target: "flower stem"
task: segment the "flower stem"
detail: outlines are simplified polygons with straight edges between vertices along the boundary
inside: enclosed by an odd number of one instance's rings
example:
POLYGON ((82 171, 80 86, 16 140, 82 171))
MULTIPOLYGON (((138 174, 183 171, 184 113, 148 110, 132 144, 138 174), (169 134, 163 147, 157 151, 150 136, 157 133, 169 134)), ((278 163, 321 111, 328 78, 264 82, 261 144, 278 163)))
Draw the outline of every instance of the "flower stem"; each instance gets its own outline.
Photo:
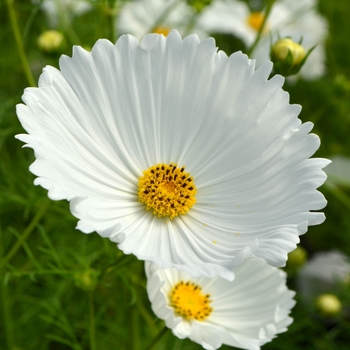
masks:
POLYGON ((266 23, 272 8, 274 1, 275 0, 269 0, 267 3, 263 21, 261 26, 260 27, 254 42, 251 47, 247 50, 247 55, 250 56, 258 44, 260 40, 265 27, 265 25, 266 23))
POLYGON ((12 248, 2 260, 1 259, 0 265, 0 269, 8 263, 17 252, 23 243, 30 235, 37 225, 49 207, 50 201, 51 200, 47 199, 36 214, 32 221, 30 223, 26 228, 21 236, 13 246, 12 248))
POLYGON ((349 209, 350 209, 350 197, 344 192, 336 186, 334 185, 327 185, 327 182, 326 185, 330 192, 341 202, 349 209))
POLYGON ((181 1, 180 2, 176 2, 176 1, 172 4, 166 9, 164 11, 156 20, 153 24, 152 27, 147 30, 144 34, 153 33, 155 29, 159 26, 167 19, 170 14, 175 8, 177 6, 178 6, 181 1))
POLYGON ((153 350, 157 346, 160 341, 169 330, 170 329, 165 326, 164 327, 156 336, 153 340, 151 344, 145 349, 147 350, 153 350))
POLYGON ((11 24, 18 50, 23 67, 27 80, 30 86, 35 87, 36 85, 35 80, 31 71, 27 57, 25 53, 23 41, 20 32, 13 4, 14 4, 14 0, 6 0, 6 3, 8 8, 11 24))
POLYGON ((92 291, 88 293, 89 295, 89 330, 90 346, 90 350, 96 350, 96 341, 95 322, 95 313, 94 308, 93 293, 92 291))
POLYGON ((140 336, 139 317, 138 308, 134 305, 131 312, 131 325, 132 333, 133 335, 131 339, 132 343, 131 344, 131 348, 132 350, 136 350, 140 349, 140 342, 139 340, 140 336))
MULTIPOLYGON (((11 312, 10 307, 11 304, 8 297, 8 286, 1 278, 0 283, 0 300, 2 312, 2 319, 4 327, 5 341, 8 349, 14 349, 14 329, 13 325, 11 312)), ((3 256, 3 239, 2 230, 0 226, 0 258, 4 257, 3 256)), ((0 276, 2 276, 4 271, 0 267, 0 276)))

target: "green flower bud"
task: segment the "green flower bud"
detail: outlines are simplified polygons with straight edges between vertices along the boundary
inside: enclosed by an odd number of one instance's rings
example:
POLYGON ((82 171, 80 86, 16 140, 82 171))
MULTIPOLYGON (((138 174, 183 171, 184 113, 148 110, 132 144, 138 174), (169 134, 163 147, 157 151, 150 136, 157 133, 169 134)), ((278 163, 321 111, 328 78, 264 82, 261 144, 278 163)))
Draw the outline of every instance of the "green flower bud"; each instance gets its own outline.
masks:
POLYGON ((198 13, 202 12, 205 8, 205 7, 209 6, 212 1, 213 0, 188 0, 188 4, 198 13))
POLYGON ((63 34, 58 31, 54 30, 49 30, 44 32, 38 37, 37 42, 39 49, 45 52, 46 53, 55 53, 59 51, 62 47, 64 41, 64 37, 63 34))
POLYGON ((298 268, 304 265, 305 262, 307 258, 307 253, 305 249, 303 247, 299 246, 295 249, 295 250, 289 253, 288 256, 287 265, 291 267, 295 267, 298 268))
POLYGON ((90 268, 87 269, 83 271, 77 271, 74 276, 75 282, 76 285, 82 289, 86 291, 90 291, 94 290, 97 285, 98 281, 99 273, 98 271, 90 268))
POLYGON ((298 73, 301 68, 305 62, 308 56, 314 48, 313 46, 307 53, 300 43, 295 43, 292 39, 288 38, 284 38, 278 40, 271 48, 270 54, 272 62, 274 63, 274 69, 276 73, 286 76, 292 75, 298 73))
POLYGON ((338 297, 332 294, 321 294, 316 300, 316 306, 321 313, 326 316, 333 316, 337 315, 341 312, 342 308, 342 305, 338 297))

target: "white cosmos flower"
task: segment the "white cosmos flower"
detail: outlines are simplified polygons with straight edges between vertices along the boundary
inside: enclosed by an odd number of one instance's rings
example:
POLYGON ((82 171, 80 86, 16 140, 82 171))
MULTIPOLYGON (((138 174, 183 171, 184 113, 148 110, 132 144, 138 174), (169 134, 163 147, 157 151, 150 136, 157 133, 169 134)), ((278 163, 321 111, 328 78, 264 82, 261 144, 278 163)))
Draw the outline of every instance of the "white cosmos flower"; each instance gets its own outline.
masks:
POLYGON ((249 259, 235 269, 235 280, 230 282, 219 277, 211 279, 203 277, 193 278, 185 272, 181 272, 175 269, 160 269, 155 264, 147 262, 145 266, 147 278, 147 291, 154 312, 157 316, 165 321, 167 327, 172 329, 173 334, 181 339, 188 338, 200 344, 206 349, 217 349, 223 344, 251 350, 257 350, 262 345, 272 340, 277 334, 285 331, 293 321, 288 315, 295 303, 292 298, 296 294, 286 288, 286 273, 268 265, 259 259, 249 259))
MULTIPOLYGON (((182 0, 134 0, 128 2, 123 6, 117 19, 118 32, 123 33, 131 34, 140 39, 145 35, 149 33, 155 33, 167 35, 172 29, 176 29, 183 35, 188 34, 188 30, 192 31, 191 26, 191 21, 195 15, 193 9, 182 0)), ((208 37, 202 30, 195 31, 203 38, 208 37)))
POLYGON ((288 104, 289 95, 281 89, 284 79, 280 76, 267 80, 272 68, 271 61, 255 71, 254 62, 238 51, 229 57, 221 51, 217 52, 213 38, 200 42, 195 34, 182 39, 176 30, 167 37, 157 34, 146 35, 140 43, 130 35, 121 36, 115 45, 106 40, 99 40, 90 53, 77 46, 73 48, 73 57, 61 56, 59 70, 48 65, 39 79, 39 87, 26 89, 23 96, 24 104, 17 105, 17 114, 27 134, 16 136, 35 151, 36 160, 29 169, 37 176, 35 184, 47 188, 49 197, 54 200, 68 199, 72 213, 79 219, 77 228, 86 233, 95 231, 117 243, 126 254, 134 253, 139 259, 153 261, 163 268, 175 267, 195 275, 216 276, 233 279, 232 267, 254 254, 274 266, 284 266, 288 252, 293 250, 308 226, 323 223, 325 214, 316 211, 327 205, 323 195, 316 190, 327 178, 321 169, 330 162, 324 159, 309 159, 319 147, 320 139, 311 133, 312 123, 303 123, 297 118, 301 106, 288 104))
POLYGON ((350 261, 349 257, 340 251, 332 250, 333 251, 317 252, 299 271, 297 277, 297 285, 301 295, 307 302, 313 299, 317 296, 324 293, 334 292, 338 283, 348 283, 350 280, 350 261))
POLYGON ((327 172, 326 172, 328 176, 326 184, 330 186, 345 186, 350 187, 350 158, 341 155, 337 155, 333 157, 332 158, 332 163, 327 168, 327 172))
POLYGON ((179 30, 184 29, 190 19, 192 14, 189 6, 185 4, 185 2, 177 0, 134 0, 126 3, 122 8, 117 22, 118 26, 119 32, 124 33, 129 33, 140 39, 145 35, 155 31, 167 35, 173 27, 179 30))
MULTIPOLYGON (((306 79, 313 79, 322 76, 325 72, 325 54, 324 43, 327 33, 327 22, 316 10, 317 3, 316 0, 277 0, 274 3, 266 24, 263 35, 258 45, 251 56, 257 60, 257 66, 259 66, 269 59, 270 53, 271 38, 274 43, 278 38, 289 37, 297 43, 302 38, 302 44, 306 51, 317 44, 316 48, 312 52, 300 72, 301 76, 306 79)), ((264 13, 256 12, 252 13, 247 4, 238 0, 214 0, 212 4, 203 13, 198 22, 198 26, 209 32, 222 32, 232 34, 240 38, 248 48, 253 44, 264 17, 264 13)))
MULTIPOLYGON (((91 10, 92 6, 90 2, 86 0, 41 0, 41 9, 46 13, 51 26, 56 27, 59 22, 60 18, 71 21, 74 16, 78 16, 83 14, 91 10)), ((37 3, 40 1, 36 0, 34 1, 37 3)))

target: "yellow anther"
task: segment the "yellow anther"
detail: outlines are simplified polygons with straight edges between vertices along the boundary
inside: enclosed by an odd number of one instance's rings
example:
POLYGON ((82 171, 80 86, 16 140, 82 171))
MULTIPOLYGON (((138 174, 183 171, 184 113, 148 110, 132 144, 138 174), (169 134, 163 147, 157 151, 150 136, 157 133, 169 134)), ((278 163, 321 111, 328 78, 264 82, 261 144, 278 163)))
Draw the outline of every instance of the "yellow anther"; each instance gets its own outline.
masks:
POLYGON ((171 29, 165 26, 157 26, 159 27, 155 27, 152 32, 158 34, 163 34, 165 37, 170 33, 171 29))
POLYGON ((210 315, 213 310, 210 306, 210 295, 203 293, 200 286, 196 284, 189 281, 185 282, 181 281, 175 285, 172 289, 170 293, 170 301, 171 305, 175 310, 178 315, 188 320, 195 319, 201 321, 205 319, 210 315))
MULTIPOLYGON (((251 28, 255 29, 258 32, 264 22, 265 16, 263 13, 259 12, 251 12, 247 19, 247 22, 251 28)), ((266 27, 265 26, 264 32, 266 31, 266 27)))
POLYGON ((146 210, 153 209, 153 213, 159 217, 167 216, 171 219, 181 214, 186 214, 195 203, 197 201, 194 197, 196 193, 196 188, 193 182, 193 177, 191 177, 189 173, 185 172, 185 167, 178 168, 176 164, 171 163, 169 164, 158 164, 149 168, 143 172, 143 176, 139 178, 138 190, 139 200, 140 201, 146 204, 146 210))

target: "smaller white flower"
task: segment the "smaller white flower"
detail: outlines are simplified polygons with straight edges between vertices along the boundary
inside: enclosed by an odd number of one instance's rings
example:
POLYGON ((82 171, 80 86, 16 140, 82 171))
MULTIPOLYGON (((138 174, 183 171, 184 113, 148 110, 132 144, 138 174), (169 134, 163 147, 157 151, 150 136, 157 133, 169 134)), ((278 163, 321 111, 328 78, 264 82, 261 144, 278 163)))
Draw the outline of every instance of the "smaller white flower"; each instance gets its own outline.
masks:
POLYGON ((341 252, 333 250, 333 251, 316 253, 300 270, 297 277, 297 285, 301 295, 307 300, 310 300, 323 293, 334 292, 337 283, 346 283, 350 277, 350 261, 348 256, 341 252))
POLYGON ((337 185, 350 187, 350 158, 341 155, 337 155, 332 158, 332 163, 327 168, 326 172, 328 176, 328 178, 326 182, 326 185, 333 186, 337 186, 337 185))
POLYGON ((292 320, 288 315, 295 302, 292 298, 296 294, 286 288, 286 274, 282 271, 268 265, 260 259, 249 259, 235 269, 235 280, 231 282, 218 277, 211 279, 204 277, 192 277, 185 272, 174 269, 161 269, 153 263, 147 262, 145 266, 147 278, 147 291, 154 312, 157 316, 165 321, 167 327, 172 329, 173 334, 181 339, 188 338, 207 349, 217 349, 223 344, 251 350, 257 350, 262 345, 270 341, 279 333, 286 331, 292 320))
POLYGON ((71 21, 74 16, 78 16, 83 14, 91 10, 92 6, 89 1, 83 0, 43 0, 42 3, 41 8, 47 15, 49 22, 52 27, 57 27, 61 17, 71 21))
MULTIPOLYGON (((182 35, 188 34, 189 31, 192 32, 191 27, 191 20, 194 18, 195 14, 192 8, 187 5, 185 1, 177 0, 134 0, 126 3, 121 10, 119 18, 117 19, 118 31, 121 34, 131 34, 140 39, 145 35, 149 33, 156 33, 166 35, 173 29, 177 29, 180 33, 182 35)), ((207 35, 201 31, 195 31, 203 38, 207 37, 207 35)))
MULTIPOLYGON (((271 37, 273 43, 280 38, 289 37, 294 41, 298 43, 302 37, 302 44, 306 51, 318 44, 315 48, 300 71, 301 76, 306 79, 312 79, 317 78, 323 75, 325 71, 325 67, 324 63, 325 59, 324 41, 327 34, 327 22, 316 10, 316 0, 305 0, 301 1, 289 0, 277 0, 274 4, 264 27, 263 34, 258 45, 252 53, 252 58, 255 58, 258 66, 269 60, 271 37)), ((264 12, 251 12, 247 4, 241 1, 235 0, 214 0, 211 6, 206 9, 199 20, 197 25, 202 29, 212 33, 221 32, 232 34, 241 39, 248 48, 254 43, 265 16, 264 12)))

